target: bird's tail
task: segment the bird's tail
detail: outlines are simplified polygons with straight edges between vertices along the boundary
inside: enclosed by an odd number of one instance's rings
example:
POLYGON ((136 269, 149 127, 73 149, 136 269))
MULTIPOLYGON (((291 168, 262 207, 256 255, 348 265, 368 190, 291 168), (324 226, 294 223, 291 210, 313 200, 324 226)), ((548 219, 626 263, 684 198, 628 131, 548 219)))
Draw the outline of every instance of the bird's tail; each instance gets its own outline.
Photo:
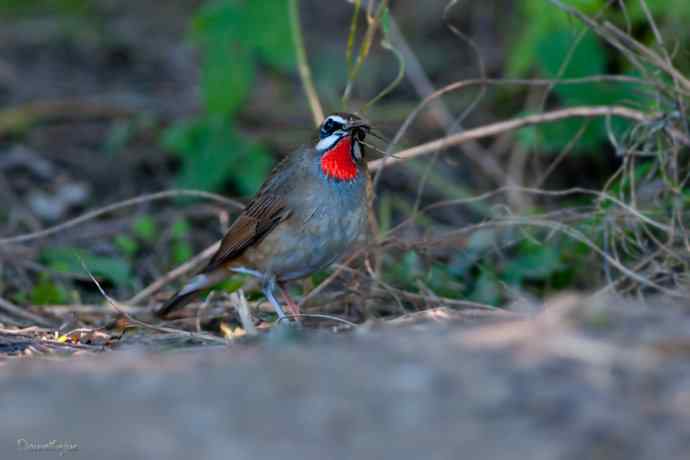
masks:
POLYGON ((156 315, 160 317, 164 317, 172 311, 185 305, 190 302, 204 289, 220 281, 219 277, 206 274, 199 274, 191 279, 188 283, 169 300, 156 310, 156 315))

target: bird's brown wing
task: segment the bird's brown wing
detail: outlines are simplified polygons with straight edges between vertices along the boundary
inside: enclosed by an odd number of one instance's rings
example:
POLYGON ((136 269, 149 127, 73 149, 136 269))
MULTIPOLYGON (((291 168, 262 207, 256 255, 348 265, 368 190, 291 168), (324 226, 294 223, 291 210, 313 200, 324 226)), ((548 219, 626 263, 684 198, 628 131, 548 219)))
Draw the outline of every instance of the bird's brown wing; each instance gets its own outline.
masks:
POLYGON ((219 249, 211 259, 208 265, 202 272, 210 272, 230 262, 242 254, 246 249, 262 240, 274 228, 289 217, 291 212, 288 208, 284 197, 273 193, 260 192, 256 198, 250 202, 226 233, 219 249))

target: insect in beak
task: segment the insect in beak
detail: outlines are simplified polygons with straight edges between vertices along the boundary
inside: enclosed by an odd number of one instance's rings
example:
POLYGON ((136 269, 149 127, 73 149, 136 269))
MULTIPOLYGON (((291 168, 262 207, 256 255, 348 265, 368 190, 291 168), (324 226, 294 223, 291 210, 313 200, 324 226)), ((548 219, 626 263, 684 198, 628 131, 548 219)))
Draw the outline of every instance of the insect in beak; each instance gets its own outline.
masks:
POLYGON ((351 123, 346 126, 345 129, 351 132, 352 137, 355 141, 352 145, 352 155, 356 161, 360 161, 363 157, 363 153, 361 144, 364 140, 370 129, 370 126, 365 122, 359 120, 351 123))

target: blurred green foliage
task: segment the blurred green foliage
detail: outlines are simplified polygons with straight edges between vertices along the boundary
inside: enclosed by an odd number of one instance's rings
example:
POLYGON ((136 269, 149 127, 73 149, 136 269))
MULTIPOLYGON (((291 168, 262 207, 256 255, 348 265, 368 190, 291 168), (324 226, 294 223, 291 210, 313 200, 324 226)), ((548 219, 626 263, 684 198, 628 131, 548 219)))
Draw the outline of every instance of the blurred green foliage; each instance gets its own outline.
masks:
POLYGON ((186 219, 180 218, 174 222, 171 230, 172 244, 172 261, 175 266, 185 262, 193 256, 193 249, 189 243, 188 238, 190 231, 190 226, 186 219))
POLYGON ((132 228, 134 234, 139 238, 145 242, 150 243, 154 241, 157 237, 157 226, 155 221, 150 215, 144 215, 137 218, 134 222, 132 228))
POLYGON ((388 282, 410 291, 420 291, 420 282, 435 295, 451 298, 466 299, 490 305, 501 305, 510 299, 511 290, 518 292, 534 291, 534 295, 542 295, 545 290, 563 288, 571 282, 580 266, 572 261, 581 260, 590 252, 584 246, 562 238, 553 238, 547 244, 537 241, 538 234, 520 237, 513 235, 514 231, 504 232, 488 229, 473 233, 462 250, 455 252, 445 264, 432 258, 428 263, 416 251, 408 251, 399 258, 390 256, 386 261, 385 278, 388 282), (506 248, 497 250, 501 240, 514 241, 506 248))
POLYGON ((175 124, 164 133, 163 146, 178 155, 183 162, 177 183, 184 188, 219 190, 228 180, 243 194, 250 194, 256 191, 271 167, 271 157, 265 149, 240 133, 235 127, 235 117, 247 101, 254 83, 256 66, 260 62, 277 71, 290 71, 295 61, 288 19, 287 0, 269 0, 247 2, 236 0, 215 0, 205 3, 192 22, 191 38, 201 53, 201 91, 205 111, 195 118, 175 124))
POLYGON ((38 282, 34 285, 30 291, 25 291, 19 292, 14 296, 14 300, 20 303, 28 303, 34 305, 57 305, 66 303, 68 299, 68 293, 66 289, 46 275, 39 276, 38 282))
MULTIPOLYGON (((619 54, 611 54, 601 38, 555 6, 545 4, 544 0, 526 0, 519 3, 520 16, 526 19, 518 38, 512 46, 509 55, 508 74, 521 77, 533 69, 540 77, 566 79, 589 77, 607 74, 611 68, 615 68, 617 74, 636 76, 635 69, 619 54)), ((569 119, 561 122, 525 129, 519 138, 523 144, 549 152, 557 152, 569 144, 581 130, 585 127, 576 145, 576 151, 591 151, 607 139, 607 128, 605 120, 588 120, 569 119)), ((573 85, 555 85, 553 92, 562 106, 607 105, 622 104, 644 109, 654 104, 654 100, 646 94, 642 86, 630 83, 588 83, 573 85)), ((638 2, 626 2, 626 14, 615 8, 606 9, 609 2, 602 0, 571 0, 563 3, 574 7, 591 16, 596 16, 599 12, 606 11, 613 21, 625 29, 628 23, 634 31, 647 26, 647 20, 638 2)), ((646 3, 659 22, 670 27, 674 23, 690 20, 690 2, 683 0, 651 0, 646 3)), ((611 126, 615 134, 619 135, 630 127, 630 123, 618 118, 612 120, 611 126)), ((686 42, 690 37, 690 29, 684 26, 678 39, 686 42)), ((639 38, 646 42, 652 42, 651 32, 639 38)))
POLYGON ((68 274, 85 274, 83 265, 95 276, 104 278, 116 284, 126 284, 130 279, 131 265, 127 260, 117 257, 101 255, 96 255, 82 249, 70 247, 50 247, 42 250, 40 258, 41 262, 54 272, 68 274))

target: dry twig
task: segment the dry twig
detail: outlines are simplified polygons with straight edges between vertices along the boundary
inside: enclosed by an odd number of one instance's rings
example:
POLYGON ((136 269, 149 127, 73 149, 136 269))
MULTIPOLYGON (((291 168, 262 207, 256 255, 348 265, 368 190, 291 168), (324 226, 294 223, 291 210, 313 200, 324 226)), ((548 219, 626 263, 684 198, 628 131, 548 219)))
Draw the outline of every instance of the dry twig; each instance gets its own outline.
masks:
POLYGON ((194 270, 207 259, 209 259, 219 248, 221 242, 217 242, 207 248, 199 254, 187 262, 168 272, 145 288, 126 302, 137 305, 155 293, 168 283, 181 277, 194 270))
POLYGON ((1 309, 13 315, 33 323, 38 324, 42 326, 51 326, 52 324, 44 318, 40 316, 34 314, 0 297, 0 309, 1 309))
POLYGON ((144 322, 133 317, 120 307, 117 301, 108 295, 93 275, 88 269, 83 260, 81 262, 82 266, 89 276, 92 281, 111 307, 133 324, 158 332, 167 333, 172 333, 178 335, 183 335, 203 341, 223 344, 227 346, 227 340, 207 334, 201 333, 193 333, 188 331, 155 325, 144 322))
POLYGON ((224 197, 220 195, 208 192, 192 190, 170 190, 144 195, 143 195, 106 206, 86 213, 78 217, 58 225, 39 231, 19 236, 4 238, 0 239, 0 245, 16 244, 43 238, 53 235, 67 229, 72 228, 87 221, 118 210, 147 202, 184 196, 210 199, 240 209, 244 207, 241 203, 224 197))
MULTIPOLYGON (((557 110, 540 114, 524 116, 505 121, 490 124, 419 145, 396 153, 394 158, 384 158, 368 162, 369 169, 374 171, 393 164, 430 153, 466 142, 470 140, 493 136, 500 133, 538 124, 548 123, 568 118, 578 117, 583 118, 607 116, 617 116, 634 120, 640 122, 649 122, 654 119, 640 111, 620 106, 581 106, 557 110)), ((672 136, 685 144, 690 145, 690 140, 683 134, 674 130, 670 131, 672 136)))
POLYGON ((324 113, 316 91, 307 58, 306 53, 299 16, 299 4, 298 0, 289 0, 289 7, 291 30, 296 52, 300 77, 308 100, 315 125, 319 126, 324 119, 324 113))

